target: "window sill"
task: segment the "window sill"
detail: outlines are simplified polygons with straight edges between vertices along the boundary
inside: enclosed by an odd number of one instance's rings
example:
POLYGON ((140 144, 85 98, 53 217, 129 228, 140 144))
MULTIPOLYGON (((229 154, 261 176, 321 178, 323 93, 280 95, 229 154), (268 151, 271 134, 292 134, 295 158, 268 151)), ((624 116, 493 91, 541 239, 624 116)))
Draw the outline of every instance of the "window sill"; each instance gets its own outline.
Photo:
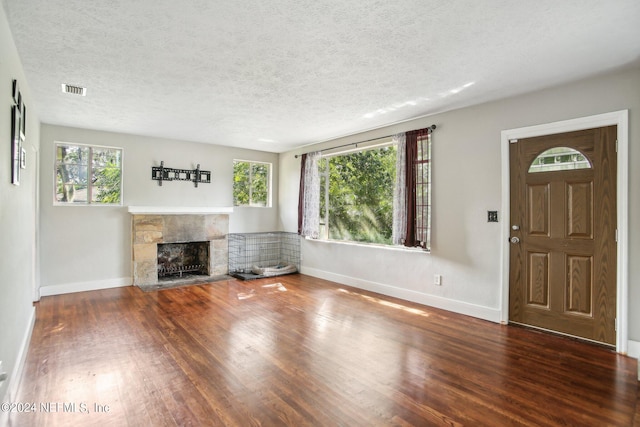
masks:
POLYGON ((420 253, 429 254, 432 252, 430 250, 426 250, 416 247, 407 247, 399 245, 388 245, 371 243, 346 241, 325 239, 314 239, 309 237, 305 237, 306 240, 316 242, 327 244, 332 244, 361 247, 368 248, 381 249, 393 251, 397 251, 415 253, 420 253))

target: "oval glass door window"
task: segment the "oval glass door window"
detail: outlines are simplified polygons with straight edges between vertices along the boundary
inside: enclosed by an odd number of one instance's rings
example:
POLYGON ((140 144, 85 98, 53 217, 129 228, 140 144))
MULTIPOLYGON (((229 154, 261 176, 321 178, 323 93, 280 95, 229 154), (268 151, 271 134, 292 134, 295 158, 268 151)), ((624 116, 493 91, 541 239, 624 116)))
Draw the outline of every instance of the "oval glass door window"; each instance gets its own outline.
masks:
POLYGON ((567 147, 554 147, 543 152, 534 159, 529 168, 528 172, 531 173, 568 170, 587 169, 592 168, 592 165, 586 156, 577 150, 567 147))

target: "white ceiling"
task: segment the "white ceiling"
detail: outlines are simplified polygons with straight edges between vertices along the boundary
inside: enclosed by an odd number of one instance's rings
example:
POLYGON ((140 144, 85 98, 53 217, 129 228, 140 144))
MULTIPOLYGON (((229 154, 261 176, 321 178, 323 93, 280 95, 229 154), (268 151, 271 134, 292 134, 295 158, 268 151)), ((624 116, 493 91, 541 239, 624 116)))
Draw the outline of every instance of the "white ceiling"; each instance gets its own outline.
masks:
POLYGON ((640 0, 182 0, 2 0, 41 120, 45 123, 225 145, 277 152, 425 115, 543 88, 640 63, 640 0), (62 82, 87 87, 86 98, 62 93, 62 82))

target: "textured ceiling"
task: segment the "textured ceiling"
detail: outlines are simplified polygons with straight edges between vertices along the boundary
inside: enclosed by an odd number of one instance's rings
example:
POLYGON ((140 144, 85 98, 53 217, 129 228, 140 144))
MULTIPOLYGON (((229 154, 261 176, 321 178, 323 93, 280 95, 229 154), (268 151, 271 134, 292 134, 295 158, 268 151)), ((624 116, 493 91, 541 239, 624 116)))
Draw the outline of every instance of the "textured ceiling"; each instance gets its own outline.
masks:
POLYGON ((542 88, 638 63, 640 55, 640 0, 385 0, 381 1, 341 0, 181 0, 2 0, 42 123, 46 123, 218 144, 277 152, 413 118, 542 88), (62 82, 87 87, 86 98, 61 93, 62 82))

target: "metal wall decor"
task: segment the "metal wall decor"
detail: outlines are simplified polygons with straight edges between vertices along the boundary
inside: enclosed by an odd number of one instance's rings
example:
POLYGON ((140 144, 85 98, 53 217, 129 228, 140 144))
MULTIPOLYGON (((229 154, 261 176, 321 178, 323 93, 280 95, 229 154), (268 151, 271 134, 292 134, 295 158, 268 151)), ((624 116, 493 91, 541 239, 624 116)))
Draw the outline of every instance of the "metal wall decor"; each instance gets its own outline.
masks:
POLYGON ((11 138, 11 171, 12 169, 11 182, 15 185, 20 185, 20 169, 26 169, 26 151, 23 146, 24 145, 26 129, 26 106, 23 102, 22 97, 17 80, 12 80, 12 98, 13 104, 11 110, 11 121, 12 125, 11 138))
POLYGON ((160 186, 162 186, 163 181, 171 181, 175 180, 182 181, 193 181, 196 188, 199 183, 211 183, 211 171, 200 170, 200 164, 197 164, 197 168, 192 170, 168 168, 164 166, 164 162, 162 160, 159 166, 152 166, 152 180, 157 180, 160 186))

